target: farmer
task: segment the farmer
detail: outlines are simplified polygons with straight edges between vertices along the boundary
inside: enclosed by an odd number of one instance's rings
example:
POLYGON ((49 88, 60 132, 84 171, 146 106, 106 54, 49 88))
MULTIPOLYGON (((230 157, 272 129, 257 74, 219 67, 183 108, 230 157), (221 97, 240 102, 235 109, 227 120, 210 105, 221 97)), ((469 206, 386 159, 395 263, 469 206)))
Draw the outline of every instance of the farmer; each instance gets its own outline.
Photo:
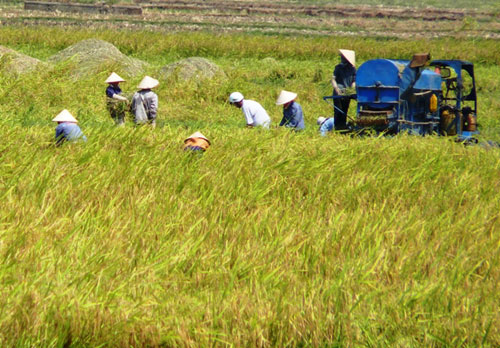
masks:
POLYGON ((271 120, 265 109, 257 101, 244 99, 244 96, 239 92, 232 92, 229 97, 229 102, 236 107, 241 108, 243 113, 246 120, 247 125, 246 126, 250 128, 259 126, 265 128, 269 128, 271 120))
POLYGON ((138 86, 139 91, 134 94, 131 105, 131 111, 134 116, 134 121, 136 125, 150 123, 153 129, 154 127, 155 129, 158 104, 158 95, 151 90, 159 85, 159 81, 149 76, 145 76, 138 86))
POLYGON ((206 151, 210 145, 211 145, 209 140, 200 132, 196 132, 194 133, 184 140, 184 144, 183 148, 185 151, 202 152, 206 151))
POLYGON ((334 128, 334 118, 327 118, 319 116, 317 120, 317 124, 320 126, 319 129, 321 136, 326 136, 326 133, 330 131, 334 128))
POLYGON ((66 141, 74 141, 81 140, 85 142, 88 140, 77 124, 78 122, 67 109, 62 110, 52 121, 58 123, 55 133, 55 137, 56 145, 58 146, 62 145, 66 141))
POLYGON ((121 95, 121 90, 119 86, 120 82, 126 81, 117 74, 112 72, 105 82, 109 84, 106 90, 107 102, 107 108, 110 114, 116 125, 120 126, 124 125, 125 121, 125 116, 126 106, 128 102, 127 98, 121 95))
MULTIPOLYGON (((340 55, 341 63, 337 65, 334 70, 331 82, 333 89, 333 96, 342 96, 347 94, 346 92, 347 88, 354 88, 355 86, 356 73, 355 62, 355 52, 351 50, 339 49, 340 55)), ((350 102, 350 97, 346 96, 344 98, 334 99, 334 111, 335 129, 340 130, 347 128, 347 114, 350 102)))
POLYGON ((295 131, 299 131, 304 129, 305 127, 302 108, 295 100, 298 94, 288 91, 282 90, 276 102, 276 105, 283 105, 283 117, 279 125, 294 129, 295 131))

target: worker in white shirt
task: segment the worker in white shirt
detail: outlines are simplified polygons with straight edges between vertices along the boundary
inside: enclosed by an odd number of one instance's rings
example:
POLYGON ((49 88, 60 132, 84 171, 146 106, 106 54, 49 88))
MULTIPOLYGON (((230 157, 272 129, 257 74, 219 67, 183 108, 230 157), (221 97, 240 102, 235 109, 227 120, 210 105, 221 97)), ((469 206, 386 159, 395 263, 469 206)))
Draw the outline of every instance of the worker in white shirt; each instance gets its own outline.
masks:
POLYGON ((251 100, 244 99, 244 96, 239 92, 233 92, 229 97, 229 102, 236 107, 241 108, 246 120, 247 127, 255 127, 259 126, 265 128, 269 128, 271 120, 268 114, 264 108, 258 102, 251 100))

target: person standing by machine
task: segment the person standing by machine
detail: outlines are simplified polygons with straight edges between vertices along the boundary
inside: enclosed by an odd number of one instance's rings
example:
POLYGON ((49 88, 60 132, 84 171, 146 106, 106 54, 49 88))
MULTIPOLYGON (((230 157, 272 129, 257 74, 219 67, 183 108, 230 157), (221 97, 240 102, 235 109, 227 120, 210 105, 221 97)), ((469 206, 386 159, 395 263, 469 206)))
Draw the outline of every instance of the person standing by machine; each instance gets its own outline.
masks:
POLYGON ((342 130, 347 128, 347 117, 350 101, 350 97, 346 95, 347 88, 355 88, 356 73, 355 62, 355 52, 351 50, 340 49, 341 63, 335 66, 331 82, 333 89, 333 96, 342 96, 344 97, 334 99, 334 108, 335 130, 342 130))

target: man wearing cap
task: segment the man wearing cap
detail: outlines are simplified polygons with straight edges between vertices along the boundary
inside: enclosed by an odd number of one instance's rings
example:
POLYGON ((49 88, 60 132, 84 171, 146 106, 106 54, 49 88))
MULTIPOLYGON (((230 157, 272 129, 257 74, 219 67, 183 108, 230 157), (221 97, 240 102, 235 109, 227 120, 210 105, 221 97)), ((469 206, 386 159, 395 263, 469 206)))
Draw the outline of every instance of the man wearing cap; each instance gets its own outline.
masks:
MULTIPOLYGON (((341 63, 335 66, 331 82, 333 89, 333 95, 338 96, 345 95, 347 88, 355 87, 356 72, 355 63, 355 52, 351 50, 340 49, 341 63)), ((349 96, 344 98, 334 99, 334 103, 335 109, 334 108, 335 129, 341 130, 347 128, 347 113, 349 108, 350 100, 349 96)))
POLYGON ((196 132, 194 133, 184 140, 184 144, 183 148, 185 151, 202 152, 206 151, 210 145, 210 141, 200 132, 196 132))
POLYGON ((279 125, 280 126, 284 126, 289 128, 293 128, 296 132, 304 129, 305 127, 302 108, 295 100, 298 94, 288 91, 282 90, 276 102, 277 105, 283 105, 283 117, 279 125))
POLYGON ((125 107, 128 101, 125 97, 121 95, 121 90, 119 86, 120 82, 126 81, 117 74, 112 72, 105 82, 109 84, 106 90, 107 102, 107 108, 110 114, 116 125, 122 126, 125 122, 125 107))
POLYGON ((330 131, 334 128, 334 118, 327 118, 319 116, 317 120, 317 124, 320 126, 319 129, 321 136, 326 136, 326 133, 330 131))
POLYGON ((260 126, 264 128, 269 128, 271 120, 265 109, 261 105, 261 104, 253 100, 244 99, 243 95, 239 92, 234 92, 229 96, 229 100, 231 104, 239 108, 241 108, 244 115, 247 123, 247 127, 255 127, 260 126))
POLYGON ((76 141, 81 139, 86 143, 87 139, 77 124, 78 122, 68 110, 65 109, 57 115, 52 121, 58 123, 58 126, 56 127, 55 136, 56 145, 58 146, 62 145, 66 141, 76 141))
POLYGON ((134 115, 134 122, 137 124, 141 124, 150 123, 153 129, 156 125, 156 120, 158 104, 158 95, 151 90, 159 85, 159 81, 149 76, 145 76, 138 86, 139 91, 134 94, 131 105, 131 111, 134 115))

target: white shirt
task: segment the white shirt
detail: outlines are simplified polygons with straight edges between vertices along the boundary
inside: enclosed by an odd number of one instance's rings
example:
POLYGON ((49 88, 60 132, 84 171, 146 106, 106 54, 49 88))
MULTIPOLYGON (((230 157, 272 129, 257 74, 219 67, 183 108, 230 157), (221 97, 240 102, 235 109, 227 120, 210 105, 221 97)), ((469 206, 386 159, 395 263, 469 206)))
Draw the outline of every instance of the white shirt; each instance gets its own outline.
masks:
POLYGON ((257 102, 252 100, 248 100, 244 99, 243 104, 241 108, 244 114, 247 124, 253 124, 253 126, 261 126, 265 128, 269 128, 271 120, 265 109, 257 102))

